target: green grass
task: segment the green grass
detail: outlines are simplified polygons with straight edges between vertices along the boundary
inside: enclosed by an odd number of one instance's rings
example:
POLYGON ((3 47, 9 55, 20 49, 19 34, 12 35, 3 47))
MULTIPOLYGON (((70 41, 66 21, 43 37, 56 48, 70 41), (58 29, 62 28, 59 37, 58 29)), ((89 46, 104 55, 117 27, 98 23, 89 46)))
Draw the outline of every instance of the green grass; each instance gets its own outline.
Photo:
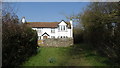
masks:
POLYGON ((108 65, 103 62, 108 60, 108 59, 104 57, 99 56, 95 51, 91 50, 90 51, 90 47, 86 47, 86 45, 84 44, 80 44, 82 45, 75 45, 72 47, 57 47, 59 48, 51 47, 41 47, 40 50, 37 55, 33 56, 27 61, 22 65, 25 66, 105 66, 108 65), (50 63, 51 60, 54 61, 50 63))

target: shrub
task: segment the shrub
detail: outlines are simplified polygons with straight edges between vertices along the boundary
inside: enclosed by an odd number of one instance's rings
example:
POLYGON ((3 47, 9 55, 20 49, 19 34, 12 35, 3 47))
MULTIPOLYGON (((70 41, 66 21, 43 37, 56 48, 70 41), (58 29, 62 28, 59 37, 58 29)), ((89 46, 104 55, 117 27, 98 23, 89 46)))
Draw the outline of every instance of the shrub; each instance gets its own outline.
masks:
POLYGON ((53 57, 52 57, 50 58, 49 59, 49 63, 55 63, 56 61, 57 60, 53 57))
POLYGON ((82 29, 74 28, 73 32, 74 31, 73 37, 74 35, 74 44, 81 43, 83 42, 83 30, 82 29))
POLYGON ((9 23, 3 23, 3 28, 2 26, 3 31, 2 36, 2 61, 3 59, 2 63, 3 65, 1 66, 9 66, 7 65, 12 66, 17 66, 19 65, 26 60, 31 56, 36 53, 37 49, 37 37, 38 39, 37 34, 37 32, 33 30, 25 24, 21 24, 9 23))

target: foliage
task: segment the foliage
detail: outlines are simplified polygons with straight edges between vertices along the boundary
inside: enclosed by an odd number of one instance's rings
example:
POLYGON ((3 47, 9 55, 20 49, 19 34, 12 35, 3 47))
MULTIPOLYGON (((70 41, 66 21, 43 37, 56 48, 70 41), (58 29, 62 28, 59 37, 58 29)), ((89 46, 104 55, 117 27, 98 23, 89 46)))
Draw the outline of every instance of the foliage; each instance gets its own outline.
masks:
POLYGON ((17 20, 16 23, 14 22, 16 19, 19 20, 16 18, 12 18, 10 14, 9 16, 3 16, 4 20, 1 22, 3 23, 2 26, 3 31, 2 36, 2 60, 3 60, 2 62, 3 66, 9 66, 7 65, 13 66, 17 66, 26 60, 31 56, 36 53, 37 47, 37 35, 36 31, 33 30, 25 24, 17 24, 18 22, 17 20))
POLYGON ((92 44, 90 45, 94 47, 94 49, 98 50, 101 54, 110 58, 110 59, 113 63, 114 64, 118 65, 120 62, 119 58, 120 56, 119 54, 120 50, 120 42, 119 44, 120 40, 120 18, 119 20, 120 16, 120 9, 119 5, 120 6, 119 2, 102 2, 104 3, 94 2, 96 3, 92 3, 85 9, 84 13, 81 14, 81 16, 77 17, 76 18, 80 19, 80 23, 82 23, 84 31, 83 32, 83 37, 85 42, 90 44, 92 44))
POLYGON ((73 34, 74 38, 74 42, 75 44, 83 42, 83 30, 78 28, 74 28, 73 32, 74 30, 73 34))
POLYGON ((50 63, 55 63, 56 61, 57 60, 53 57, 49 58, 49 60, 50 63))

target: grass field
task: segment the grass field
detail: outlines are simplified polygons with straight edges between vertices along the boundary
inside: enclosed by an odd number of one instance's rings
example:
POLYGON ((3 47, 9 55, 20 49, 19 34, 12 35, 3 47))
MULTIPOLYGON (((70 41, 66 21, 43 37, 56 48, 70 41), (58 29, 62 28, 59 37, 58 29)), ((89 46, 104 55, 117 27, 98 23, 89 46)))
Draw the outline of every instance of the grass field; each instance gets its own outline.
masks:
POLYGON ((51 47, 43 47, 39 48, 40 50, 37 55, 33 56, 27 61, 22 65, 24 66, 105 66, 108 64, 104 63, 104 62, 108 60, 107 58, 99 56, 95 51, 88 49, 90 48, 85 46, 87 45, 83 44, 80 44, 82 45, 74 45, 74 47, 57 47, 59 48, 51 47))

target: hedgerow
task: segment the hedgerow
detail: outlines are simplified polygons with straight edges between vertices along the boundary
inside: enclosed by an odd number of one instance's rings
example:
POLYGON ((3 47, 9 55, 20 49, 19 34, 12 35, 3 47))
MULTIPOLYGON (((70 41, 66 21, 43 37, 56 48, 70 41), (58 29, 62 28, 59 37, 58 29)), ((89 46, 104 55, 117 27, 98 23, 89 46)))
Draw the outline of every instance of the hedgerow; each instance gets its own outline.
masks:
POLYGON ((37 49, 37 37, 38 39, 37 34, 38 33, 30 28, 32 27, 29 27, 25 24, 18 24, 10 22, 6 23, 6 22, 2 24, 2 31, 3 29, 2 38, 2 66, 17 66, 21 64, 31 56, 36 53, 37 49))

